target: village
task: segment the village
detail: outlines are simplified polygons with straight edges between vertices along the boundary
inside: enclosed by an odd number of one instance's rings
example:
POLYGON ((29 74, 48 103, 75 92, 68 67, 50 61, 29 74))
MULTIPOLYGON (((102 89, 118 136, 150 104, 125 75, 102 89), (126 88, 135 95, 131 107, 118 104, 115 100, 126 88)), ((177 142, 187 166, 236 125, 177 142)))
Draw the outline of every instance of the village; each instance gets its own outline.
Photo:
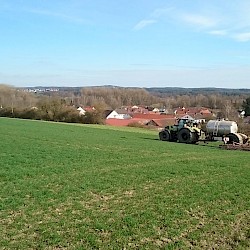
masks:
POLYGON ((172 126, 178 123, 179 119, 193 120, 200 124, 205 124, 210 120, 228 120, 237 122, 241 133, 250 134, 250 98, 243 93, 235 95, 227 93, 223 94, 217 93, 215 89, 211 94, 205 93, 201 88, 199 94, 193 94, 179 95, 177 89, 175 94, 155 92, 151 93, 144 89, 96 87, 77 89, 71 88, 39 93, 31 93, 24 90, 14 88, 10 86, 0 85, 0 116, 16 118, 51 121, 71 123, 98 124, 121 127, 123 126, 147 128, 157 130, 161 130, 167 126, 172 126))
MULTIPOLYGON (((134 105, 135 106, 124 106, 120 108, 112 110, 106 110, 103 112, 104 124, 112 126, 135 126, 139 127, 140 125, 144 127, 154 128, 160 130, 167 126, 171 126, 177 123, 178 120, 183 119, 194 120, 198 123, 202 124, 212 119, 225 119, 218 117, 218 113, 213 113, 209 108, 201 107, 185 107, 168 110, 164 109, 160 109, 151 107, 146 107, 134 105)), ((87 107, 78 107, 79 115, 84 116, 88 112, 90 113, 96 111, 95 107, 85 106, 87 107)), ((242 119, 243 123, 247 124, 250 123, 250 116, 244 117, 244 112, 240 111, 238 115, 238 118, 242 119)))

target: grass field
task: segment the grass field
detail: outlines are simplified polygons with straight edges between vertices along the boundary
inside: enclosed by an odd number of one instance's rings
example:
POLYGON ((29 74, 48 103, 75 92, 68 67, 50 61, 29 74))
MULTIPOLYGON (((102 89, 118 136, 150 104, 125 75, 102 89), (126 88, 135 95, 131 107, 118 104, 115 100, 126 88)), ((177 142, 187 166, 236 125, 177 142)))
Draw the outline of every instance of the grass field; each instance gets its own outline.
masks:
POLYGON ((93 125, 79 125, 0 118, 1 139, 0 146, 0 249, 202 249, 250 249, 250 152, 219 150, 218 144, 198 145, 189 145, 159 141, 157 132, 132 128, 117 128, 93 125))

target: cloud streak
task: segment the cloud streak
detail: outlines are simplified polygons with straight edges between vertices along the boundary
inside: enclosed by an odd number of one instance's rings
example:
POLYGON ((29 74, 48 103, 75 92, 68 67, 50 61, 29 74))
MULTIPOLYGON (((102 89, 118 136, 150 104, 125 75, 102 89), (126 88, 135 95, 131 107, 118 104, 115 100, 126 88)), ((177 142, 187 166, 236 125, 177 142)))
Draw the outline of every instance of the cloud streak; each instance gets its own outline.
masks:
POLYGON ((233 38, 238 41, 241 42, 246 42, 250 41, 250 32, 245 32, 247 33, 239 33, 234 35, 233 38))
POLYGON ((156 20, 152 19, 144 19, 146 20, 142 20, 135 25, 133 29, 137 31, 143 29, 148 26, 153 24, 157 22, 156 20))
POLYGON ((225 5, 215 1, 214 3, 212 2, 198 6, 190 11, 187 6, 186 8, 181 5, 176 4, 172 6, 154 9, 149 15, 149 18, 146 18, 135 25, 134 30, 138 30, 142 29, 151 24, 159 22, 165 22, 166 24, 170 22, 174 23, 178 25, 185 26, 194 31, 208 34, 212 36, 222 36, 228 39, 232 39, 238 42, 250 42, 250 16, 249 18, 250 3, 248 4, 243 0, 239 0, 238 4, 225 5))
POLYGON ((185 23, 193 25, 200 27, 205 28, 215 27, 218 21, 210 17, 205 16, 198 14, 185 14, 181 16, 181 18, 185 23))
POLYGON ((225 30, 212 30, 207 33, 209 34, 219 36, 225 36, 229 33, 225 30))
POLYGON ((186 13, 182 15, 178 15, 178 12, 176 15, 179 19, 185 25, 190 25, 190 24, 199 29, 200 32, 204 32, 213 36, 224 36, 225 38, 232 39, 238 42, 250 42, 250 21, 248 12, 243 11, 243 6, 239 5, 237 9, 235 6, 226 6, 225 8, 221 8, 214 6, 206 10, 206 15, 202 13, 205 11, 201 9, 194 14, 186 13), (216 11, 213 10, 216 9, 216 11))

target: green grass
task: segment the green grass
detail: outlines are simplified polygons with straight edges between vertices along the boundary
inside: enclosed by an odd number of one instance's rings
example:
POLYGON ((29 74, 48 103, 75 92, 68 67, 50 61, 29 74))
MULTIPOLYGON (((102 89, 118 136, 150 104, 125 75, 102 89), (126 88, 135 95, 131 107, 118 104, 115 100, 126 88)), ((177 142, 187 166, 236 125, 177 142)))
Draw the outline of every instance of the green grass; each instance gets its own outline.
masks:
POLYGON ((250 249, 250 152, 221 150, 216 143, 196 145, 189 145, 159 141, 157 132, 131 128, 118 128, 93 125, 79 125, 0 118, 1 139, 0 144, 0 249, 191 249, 250 249))

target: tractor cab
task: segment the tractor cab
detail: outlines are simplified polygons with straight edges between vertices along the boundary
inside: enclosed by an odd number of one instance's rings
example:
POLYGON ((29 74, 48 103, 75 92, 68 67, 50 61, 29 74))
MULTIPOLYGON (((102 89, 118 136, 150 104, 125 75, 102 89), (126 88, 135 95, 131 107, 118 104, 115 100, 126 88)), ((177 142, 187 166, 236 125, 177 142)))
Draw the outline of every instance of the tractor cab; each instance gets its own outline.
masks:
POLYGON ((178 120, 178 124, 177 127, 178 125, 178 130, 182 129, 180 128, 188 127, 192 127, 194 122, 194 120, 189 119, 185 119, 183 118, 178 120))

